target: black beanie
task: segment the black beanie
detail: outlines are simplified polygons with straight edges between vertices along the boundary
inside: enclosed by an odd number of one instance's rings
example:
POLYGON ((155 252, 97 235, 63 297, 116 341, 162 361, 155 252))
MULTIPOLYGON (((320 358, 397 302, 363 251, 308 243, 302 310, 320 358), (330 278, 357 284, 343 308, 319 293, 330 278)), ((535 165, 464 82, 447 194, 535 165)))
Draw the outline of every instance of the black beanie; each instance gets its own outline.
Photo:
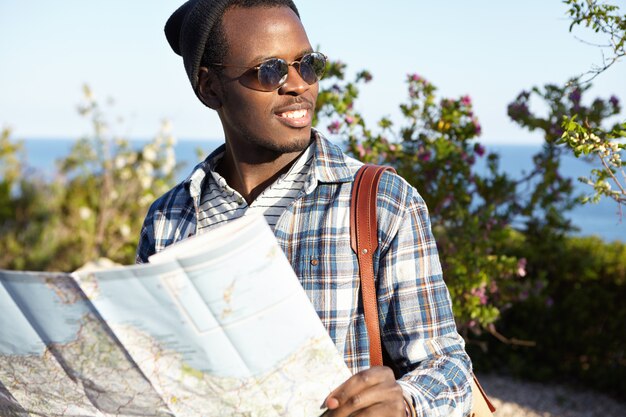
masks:
MULTIPOLYGON (((177 9, 169 18, 165 26, 165 35, 171 47, 175 53, 183 57, 185 69, 194 91, 197 94, 199 68, 209 35, 216 24, 222 17, 226 9, 236 1, 232 0, 189 0, 177 9)), ((299 16, 296 6, 291 0, 285 3, 299 16)), ((271 5, 277 2, 269 1, 267 3, 271 5)))

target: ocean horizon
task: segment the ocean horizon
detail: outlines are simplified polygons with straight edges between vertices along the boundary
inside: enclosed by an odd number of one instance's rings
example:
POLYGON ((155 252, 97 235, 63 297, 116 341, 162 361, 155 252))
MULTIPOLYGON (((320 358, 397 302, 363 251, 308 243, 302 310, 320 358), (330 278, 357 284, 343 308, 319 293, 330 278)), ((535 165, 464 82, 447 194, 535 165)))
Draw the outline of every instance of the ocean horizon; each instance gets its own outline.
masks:
MULTIPOLYGON (((573 234, 583 236, 596 235, 607 241, 617 240, 626 242, 626 210, 623 218, 620 218, 619 205, 614 201, 604 198, 597 204, 588 204, 578 206, 566 215, 579 230, 573 234)), ((55 162, 68 154, 76 140, 70 139, 31 138, 24 140, 25 162, 28 167, 45 176, 55 175, 56 170, 55 162)), ((494 152, 500 155, 500 170, 514 177, 520 177, 530 170, 532 166, 532 156, 541 149, 541 144, 533 145, 501 144, 503 145, 483 144, 488 152, 494 152)), ((180 181, 187 177, 192 168, 200 161, 197 155, 198 149, 205 156, 222 144, 223 140, 208 139, 204 140, 191 140, 179 139, 175 146, 176 157, 177 163, 182 163, 182 167, 177 171, 177 180, 180 181)), ((582 193, 591 194, 592 188, 579 182, 576 178, 588 175, 592 166, 588 163, 572 156, 567 156, 562 159, 561 174, 565 177, 572 178, 576 193, 582 193)), ((131 141, 139 147, 148 141, 142 140, 131 141)), ((480 159, 477 164, 477 170, 484 169, 484 163, 480 159)))

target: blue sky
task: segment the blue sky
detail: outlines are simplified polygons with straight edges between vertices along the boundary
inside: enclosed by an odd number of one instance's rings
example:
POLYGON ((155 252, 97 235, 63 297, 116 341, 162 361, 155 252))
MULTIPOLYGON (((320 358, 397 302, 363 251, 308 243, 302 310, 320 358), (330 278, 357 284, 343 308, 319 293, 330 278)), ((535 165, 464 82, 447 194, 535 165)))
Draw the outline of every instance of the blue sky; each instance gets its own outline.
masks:
MULTIPOLYGON (((371 124, 384 115, 399 120, 397 105, 406 95, 404 80, 407 73, 419 73, 438 86, 440 95, 452 97, 470 94, 483 127, 482 143, 539 143, 541 136, 520 129, 506 117, 506 106, 521 90, 548 83, 562 83, 572 76, 583 72, 602 59, 599 49, 580 42, 569 31, 565 5, 559 0, 493 1, 481 0, 400 1, 338 0, 295 0, 311 42, 331 57, 346 62, 351 72, 367 68, 374 74, 374 80, 363 88, 358 108, 371 124)), ((29 0, 0 0, 0 126, 11 126, 15 138, 74 138, 90 131, 90 125, 76 113, 76 106, 81 101, 81 84, 88 83, 102 103, 113 97, 115 104, 110 114, 124 117, 124 123, 116 127, 117 132, 131 138, 149 138, 157 132, 161 119, 172 120, 174 135, 186 139, 219 139, 223 135, 217 116, 198 101, 190 88, 180 58, 171 51, 163 34, 163 25, 172 11, 182 4, 182 0, 29 0)), ((626 102, 626 63, 621 62, 595 80, 590 96, 608 97, 613 93, 626 102)), ((585 39, 593 40, 588 32, 579 30, 576 34, 585 39)), ((616 0, 622 9, 626 9, 625 0, 616 0)))

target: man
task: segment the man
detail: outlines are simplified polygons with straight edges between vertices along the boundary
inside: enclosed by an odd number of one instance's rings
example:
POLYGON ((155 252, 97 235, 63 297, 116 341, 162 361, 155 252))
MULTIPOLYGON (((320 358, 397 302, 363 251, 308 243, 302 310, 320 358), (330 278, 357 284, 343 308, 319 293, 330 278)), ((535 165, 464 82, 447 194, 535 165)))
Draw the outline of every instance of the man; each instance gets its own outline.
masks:
POLYGON ((193 170, 190 177, 153 203, 145 220, 136 261, 145 262, 150 255, 179 240, 255 211, 263 213, 328 331, 354 375, 329 395, 326 401, 330 416, 466 416, 471 406, 470 373, 471 365, 455 326, 448 292, 444 283, 425 204, 416 191, 395 174, 384 173, 378 196, 379 247, 375 257, 381 336, 394 370, 387 367, 369 367, 369 345, 359 293, 358 261, 350 246, 349 213, 350 193, 355 172, 360 165, 310 127, 325 57, 313 50, 292 0, 189 0, 171 16, 166 26, 166 36, 174 51, 183 57, 186 71, 198 99, 219 114, 226 142, 193 170))

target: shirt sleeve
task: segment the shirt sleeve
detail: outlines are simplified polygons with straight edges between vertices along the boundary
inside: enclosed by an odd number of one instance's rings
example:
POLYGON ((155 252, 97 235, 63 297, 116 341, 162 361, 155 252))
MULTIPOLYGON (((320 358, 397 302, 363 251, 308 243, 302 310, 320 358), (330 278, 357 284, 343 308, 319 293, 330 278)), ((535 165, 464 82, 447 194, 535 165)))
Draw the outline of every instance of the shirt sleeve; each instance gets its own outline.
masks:
POLYGON ((464 348, 464 341, 456 329, 449 292, 444 282, 435 240, 432 234, 426 205, 415 189, 407 185, 401 196, 383 197, 382 209, 388 220, 381 230, 394 231, 382 239, 387 241, 381 252, 378 275, 378 292, 381 335, 385 349, 395 367, 395 371, 406 396, 412 400, 417 416, 467 416, 471 409, 471 362, 464 348))
POLYGON ((144 221, 140 234, 138 246, 136 252, 136 257, 135 262, 138 264, 147 263, 149 256, 155 253, 155 241, 154 237, 152 215, 151 216, 152 210, 150 210, 144 221))

